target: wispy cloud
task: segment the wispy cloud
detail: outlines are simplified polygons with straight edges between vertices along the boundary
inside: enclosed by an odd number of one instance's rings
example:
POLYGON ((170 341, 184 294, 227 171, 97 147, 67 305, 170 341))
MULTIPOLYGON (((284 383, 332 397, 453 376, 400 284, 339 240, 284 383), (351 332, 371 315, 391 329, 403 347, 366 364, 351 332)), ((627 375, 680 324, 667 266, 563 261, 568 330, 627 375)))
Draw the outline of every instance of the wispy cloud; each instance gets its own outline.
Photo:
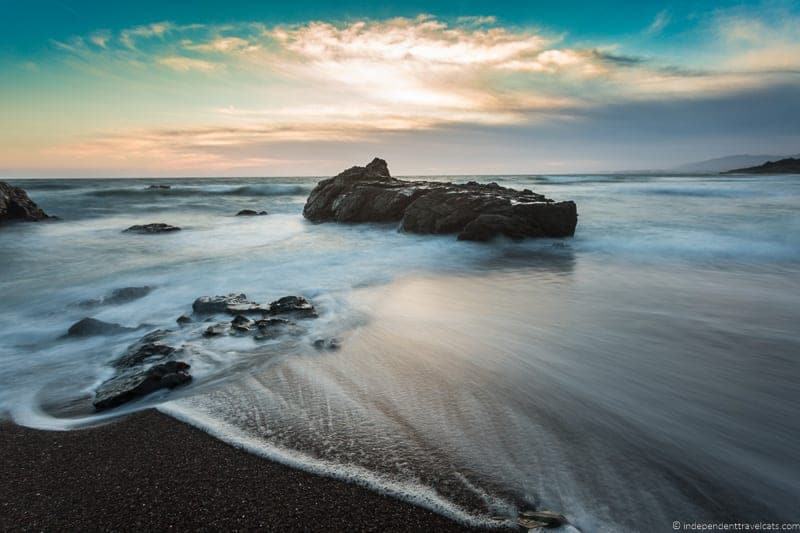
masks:
POLYGON ((158 63, 178 72, 187 72, 191 71, 210 72, 220 67, 221 65, 208 61, 200 59, 191 58, 183 56, 167 56, 156 59, 158 63))
MULTIPOLYGON (((685 64, 628 50, 614 42, 570 44, 564 36, 532 28, 504 27, 493 17, 464 17, 449 22, 428 15, 342 23, 311 21, 300 24, 267 26, 256 22, 220 25, 179 25, 164 21, 111 33, 102 30, 53 44, 61 54, 82 59, 81 66, 93 75, 106 68, 121 80, 134 74, 141 84, 144 72, 172 91, 194 91, 199 72, 213 95, 242 94, 240 101, 225 101, 226 96, 189 99, 185 108, 176 109, 174 127, 155 126, 110 132, 97 132, 49 151, 60 156, 112 161, 121 156, 174 161, 176 165, 237 165, 232 154, 239 147, 285 142, 369 141, 377 136, 406 131, 428 131, 471 125, 484 127, 530 125, 544 121, 573 120, 588 108, 631 101, 688 98, 728 93, 785 81, 800 69, 800 36, 796 19, 785 19, 777 23, 720 13, 707 29, 709 44, 695 54, 703 60, 685 64)), ((671 23, 667 10, 658 13, 645 33, 656 37, 671 23)))
POLYGON ((671 16, 668 10, 663 10, 656 14, 656 15, 651 23, 644 32, 650 35, 656 35, 661 33, 669 24, 671 20, 671 16))

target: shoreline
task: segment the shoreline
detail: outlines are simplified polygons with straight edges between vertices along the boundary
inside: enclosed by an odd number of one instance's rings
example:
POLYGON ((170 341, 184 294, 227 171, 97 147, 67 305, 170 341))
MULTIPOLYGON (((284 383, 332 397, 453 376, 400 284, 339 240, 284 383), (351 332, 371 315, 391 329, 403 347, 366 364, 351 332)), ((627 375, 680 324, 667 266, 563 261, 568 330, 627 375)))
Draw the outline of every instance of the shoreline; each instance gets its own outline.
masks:
POLYGON ((49 431, 26 428, 9 421, 0 421, 0 468, 4 473, 4 483, 0 485, 0 522, 2 530, 114 530, 217 529, 306 530, 479 531, 412 504, 373 492, 354 484, 305 472, 250 454, 152 408, 104 425, 75 431, 49 431))

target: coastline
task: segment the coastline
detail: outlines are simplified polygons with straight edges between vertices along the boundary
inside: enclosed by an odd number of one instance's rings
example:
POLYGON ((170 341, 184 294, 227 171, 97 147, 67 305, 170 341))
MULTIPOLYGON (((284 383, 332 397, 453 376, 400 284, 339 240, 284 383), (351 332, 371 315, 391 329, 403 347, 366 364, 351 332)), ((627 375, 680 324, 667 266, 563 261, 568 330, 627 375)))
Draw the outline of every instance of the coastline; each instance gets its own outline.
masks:
POLYGON ((28 429, 4 420, 0 425, 0 468, 4 473, 4 482, 0 487, 0 530, 117 530, 216 529, 305 530, 478 531, 427 510, 348 483, 293 469, 237 449, 191 426, 151 409, 102 426, 73 431, 59 432, 28 429))

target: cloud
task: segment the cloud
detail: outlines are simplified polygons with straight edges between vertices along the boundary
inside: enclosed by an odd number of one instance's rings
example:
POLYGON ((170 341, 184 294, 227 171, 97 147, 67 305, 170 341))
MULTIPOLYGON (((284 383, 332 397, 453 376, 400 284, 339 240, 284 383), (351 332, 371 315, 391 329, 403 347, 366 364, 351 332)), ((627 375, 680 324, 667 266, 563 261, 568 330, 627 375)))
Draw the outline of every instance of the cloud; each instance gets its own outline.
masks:
MULTIPOLYGON (((501 26, 494 17, 469 17, 447 21, 428 15, 348 22, 312 21, 297 24, 269 26, 254 22, 219 25, 183 25, 161 22, 110 33, 100 31, 54 43, 60 54, 81 59, 78 65, 90 74, 123 81, 121 86, 147 87, 156 102, 160 93, 172 97, 182 91, 195 96, 158 115, 172 119, 175 127, 155 126, 120 132, 93 132, 77 142, 67 142, 51 153, 80 159, 130 157, 173 159, 180 164, 225 165, 222 152, 271 143, 368 142, 402 132, 430 132, 461 128, 531 127, 538 124, 573 123, 591 110, 634 102, 696 100, 785 83, 800 70, 800 28, 791 17, 767 20, 720 12, 703 28, 704 44, 675 59, 642 53, 613 42, 570 43, 565 36, 528 28, 501 26), (193 73, 204 73, 200 86, 193 73)), ((670 22, 669 12, 661 11, 647 30, 651 34, 660 33, 670 22)))
POLYGON ((650 24, 645 31, 646 34, 651 35, 655 35, 659 34, 667 27, 671 20, 671 15, 667 10, 663 10, 658 13, 650 24))
POLYGON ((179 72, 199 71, 200 72, 210 72, 220 67, 220 65, 209 61, 181 56, 169 56, 158 58, 157 62, 162 65, 179 72))
POLYGON ((89 40, 95 45, 103 49, 107 48, 108 43, 111 38, 111 32, 107 30, 100 30, 93 33, 89 36, 89 40))
POLYGON ((130 49, 135 49, 137 40, 142 39, 147 39, 155 37, 162 37, 176 27, 171 22, 158 22, 145 25, 139 26, 124 30, 120 34, 120 40, 123 45, 130 49))

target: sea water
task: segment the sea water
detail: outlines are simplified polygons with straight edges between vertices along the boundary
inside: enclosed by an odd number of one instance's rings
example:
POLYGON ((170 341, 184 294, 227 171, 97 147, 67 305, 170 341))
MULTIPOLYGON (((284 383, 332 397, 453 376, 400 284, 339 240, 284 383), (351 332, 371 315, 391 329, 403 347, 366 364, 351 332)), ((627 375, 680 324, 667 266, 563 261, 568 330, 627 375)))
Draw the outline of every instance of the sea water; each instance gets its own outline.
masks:
POLYGON ((586 531, 669 530, 674 521, 797 521, 800 476, 800 177, 606 176, 461 176, 447 180, 492 182, 578 203, 579 221, 574 239, 481 243, 458 242, 454 237, 401 234, 395 224, 312 224, 302 218, 302 204, 318 178, 264 179, 172 179, 172 189, 146 189, 156 180, 8 180, 27 189, 34 200, 61 221, 0 227, 0 411, 20 424, 63 431, 99 423, 124 413, 153 406, 231 443, 274 460, 365 485, 473 524, 505 524, 526 508, 563 512, 575 528, 586 531), (293 293, 313 300, 321 314, 302 336, 265 343, 231 337, 207 339, 184 334, 193 384, 99 414, 90 409, 93 390, 113 373, 108 364, 150 328, 173 328, 197 296, 241 292, 262 303, 293 293), (142 329, 117 335, 75 339, 61 338, 71 324, 85 316, 142 329), (155 290, 137 301, 88 309, 77 304, 121 287, 146 285, 155 290), (184 230, 156 236, 121 233, 129 225, 164 221, 184 230), (318 338, 339 338, 339 351, 317 351, 312 344, 318 338), (267 210, 267 217, 235 217, 240 209, 267 210))

